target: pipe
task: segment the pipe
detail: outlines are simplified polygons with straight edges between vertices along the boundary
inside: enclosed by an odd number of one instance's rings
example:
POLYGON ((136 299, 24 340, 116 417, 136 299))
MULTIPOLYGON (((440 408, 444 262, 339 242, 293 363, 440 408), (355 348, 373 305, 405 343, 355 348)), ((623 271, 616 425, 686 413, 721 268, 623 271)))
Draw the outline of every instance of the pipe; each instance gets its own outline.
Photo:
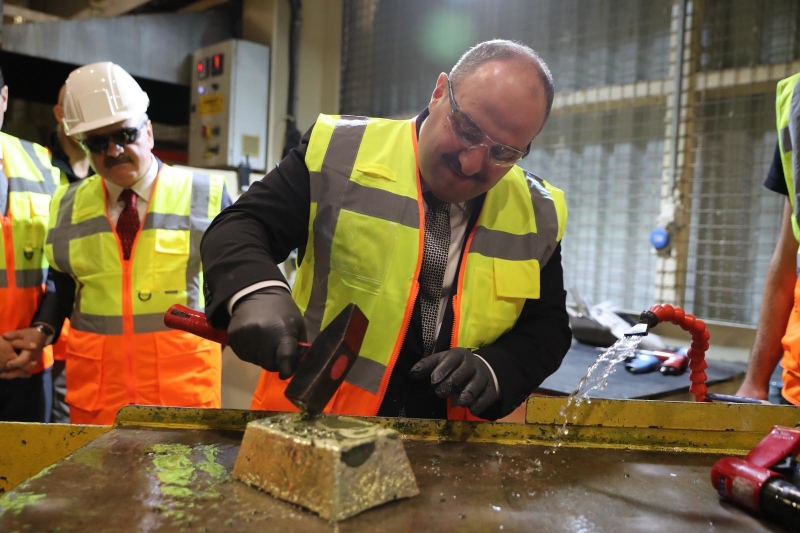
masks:
POLYGON ((705 370, 708 366, 705 360, 705 353, 709 347, 710 334, 704 322, 693 315, 685 312, 682 308, 673 306, 669 304, 655 305, 641 314, 639 323, 626 334, 626 336, 644 336, 659 323, 665 321, 673 323, 691 334, 692 342, 687 354, 689 359, 690 379, 691 385, 689 390, 698 402, 705 402, 712 401, 706 396, 708 391, 706 384, 707 377, 705 370))
POLYGON ((678 152, 680 129, 680 117, 682 90, 683 78, 683 60, 685 48, 686 17, 688 0, 680 0, 678 7, 679 24, 678 29, 678 39, 676 53, 677 61, 676 70, 674 78, 673 111, 671 130, 672 151, 671 155, 669 177, 669 189, 671 195, 676 183, 676 175, 678 167, 678 152))

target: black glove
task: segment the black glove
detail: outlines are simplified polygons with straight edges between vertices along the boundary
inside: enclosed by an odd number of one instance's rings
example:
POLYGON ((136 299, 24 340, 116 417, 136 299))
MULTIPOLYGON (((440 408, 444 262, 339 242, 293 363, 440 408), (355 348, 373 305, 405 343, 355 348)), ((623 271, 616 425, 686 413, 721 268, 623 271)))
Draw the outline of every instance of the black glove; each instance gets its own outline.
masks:
POLYGON ((465 348, 455 348, 450 350, 436 353, 424 358, 413 367, 410 372, 411 377, 415 379, 422 379, 430 376, 431 383, 436 386, 435 393, 442 399, 452 394, 454 405, 469 407, 473 415, 477 416, 499 399, 499 392, 495 386, 493 375, 487 363, 465 348))
POLYGON ((289 378, 296 370, 299 359, 298 341, 306 341, 305 324, 302 315, 286 288, 277 286, 260 289, 243 297, 234 306, 228 328, 228 338, 230 346, 240 359, 257 365, 269 371, 278 371, 281 379, 289 378))

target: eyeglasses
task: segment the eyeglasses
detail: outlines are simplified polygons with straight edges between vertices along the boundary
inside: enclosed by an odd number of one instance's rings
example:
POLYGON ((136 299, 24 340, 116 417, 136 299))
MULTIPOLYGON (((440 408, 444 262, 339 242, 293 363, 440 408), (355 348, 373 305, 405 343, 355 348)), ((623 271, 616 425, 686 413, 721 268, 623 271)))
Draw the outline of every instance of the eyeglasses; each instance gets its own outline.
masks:
POLYGON ((491 164, 501 167, 510 167, 530 152, 530 142, 524 152, 507 145, 493 141, 472 118, 460 109, 454 97, 453 86, 448 76, 449 96, 451 109, 447 118, 456 137, 464 144, 466 149, 471 149, 481 145, 488 148, 487 156, 491 159, 491 164))
POLYGON ((98 155, 107 151, 109 142, 113 142, 116 146, 122 146, 134 143, 138 140, 141 131, 144 127, 146 123, 136 127, 129 127, 123 128, 105 135, 95 135, 83 138, 80 142, 87 150, 98 155))

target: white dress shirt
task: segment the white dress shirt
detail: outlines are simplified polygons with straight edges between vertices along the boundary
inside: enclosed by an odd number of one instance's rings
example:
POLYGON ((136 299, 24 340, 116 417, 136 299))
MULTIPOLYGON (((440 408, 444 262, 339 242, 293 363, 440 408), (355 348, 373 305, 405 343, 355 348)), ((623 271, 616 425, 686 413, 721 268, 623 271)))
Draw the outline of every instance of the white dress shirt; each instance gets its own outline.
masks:
MULTIPOLYGON (((152 194, 155 181, 158 171, 158 166, 156 158, 152 155, 150 167, 143 177, 133 184, 130 188, 137 196, 137 209, 139 216, 140 224, 143 225, 144 221, 152 194)), ((125 206, 124 202, 119 198, 124 188, 105 180, 106 187, 108 194, 106 198, 109 216, 115 228, 121 213, 125 206)))

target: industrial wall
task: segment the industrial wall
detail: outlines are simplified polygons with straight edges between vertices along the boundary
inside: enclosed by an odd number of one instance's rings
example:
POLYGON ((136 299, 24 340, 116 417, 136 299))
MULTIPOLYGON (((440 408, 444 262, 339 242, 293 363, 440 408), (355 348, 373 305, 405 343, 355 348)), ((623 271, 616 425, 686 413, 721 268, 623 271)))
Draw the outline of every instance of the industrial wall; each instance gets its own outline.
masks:
POLYGON ((774 100, 776 81, 800 70, 800 3, 795 0, 492 0, 409 0, 402 2, 344 0, 341 111, 352 115, 413 116, 427 105, 438 73, 448 71, 463 51, 477 42, 497 37, 520 40, 536 49, 553 70, 557 93, 552 117, 521 165, 566 190, 570 215, 563 246, 566 284, 594 303, 606 300, 626 309, 641 310, 656 301, 675 301, 702 318, 740 324, 756 324, 767 265, 777 239, 784 199, 762 187, 776 144, 774 100), (649 242, 650 232, 659 224, 670 230, 671 246, 657 254, 649 242))

